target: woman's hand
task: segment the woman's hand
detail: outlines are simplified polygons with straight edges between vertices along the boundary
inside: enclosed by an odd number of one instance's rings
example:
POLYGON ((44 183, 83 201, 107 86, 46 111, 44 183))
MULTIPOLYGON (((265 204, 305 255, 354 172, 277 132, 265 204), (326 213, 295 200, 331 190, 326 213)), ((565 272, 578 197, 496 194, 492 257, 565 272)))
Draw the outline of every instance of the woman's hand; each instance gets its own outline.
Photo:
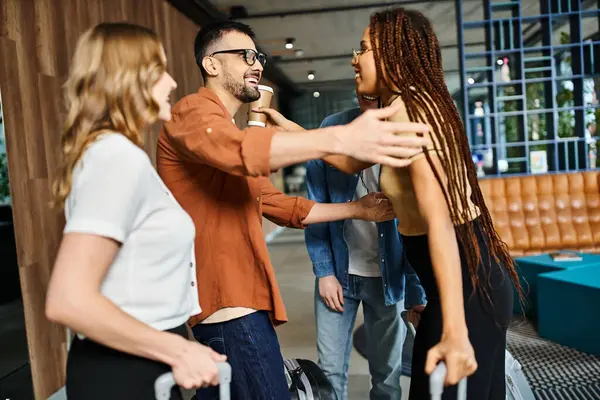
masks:
POLYGON ((394 219, 395 217, 391 201, 381 192, 373 192, 364 196, 358 201, 364 212, 364 217, 360 219, 377 222, 381 222, 394 219))
POLYGON ((171 366, 175 381, 180 387, 187 389, 192 389, 209 386, 214 386, 219 384, 218 368, 215 363, 226 361, 226 356, 220 354, 208 347, 194 341, 186 340, 186 344, 183 347, 178 357, 176 357, 171 366))
POLYGON ((475 357, 473 348, 466 333, 457 335, 443 335, 441 341, 428 351, 425 369, 425 372, 429 375, 433 372, 439 362, 444 360, 447 367, 447 373, 445 383, 447 385, 455 385, 463 378, 472 375, 477 369, 477 363, 475 357))
POLYGON ((264 107, 260 107, 252 109, 252 111, 265 114, 268 119, 267 124, 272 126, 276 126, 280 128, 285 131, 292 132, 304 131, 305 129, 299 125, 291 121, 286 118, 280 113, 272 108, 264 107))

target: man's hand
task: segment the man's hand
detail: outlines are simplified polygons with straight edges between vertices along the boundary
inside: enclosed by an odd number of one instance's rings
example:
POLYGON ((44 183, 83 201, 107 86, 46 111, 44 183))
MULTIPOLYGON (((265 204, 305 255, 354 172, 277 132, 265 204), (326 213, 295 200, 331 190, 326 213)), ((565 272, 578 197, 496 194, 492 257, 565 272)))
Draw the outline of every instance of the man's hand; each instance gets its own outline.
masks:
POLYGON ((358 201, 361 207, 364 211, 364 217, 360 219, 377 222, 381 222, 391 220, 395 218, 395 215, 393 210, 391 201, 381 192, 373 192, 375 193, 370 193, 363 197, 358 201))
POLYGON ((343 154, 368 163, 379 164, 395 167, 405 167, 411 164, 410 157, 422 152, 422 148, 430 144, 429 140, 419 136, 429 131, 429 126, 419 123, 395 122, 382 121, 392 116, 400 110, 401 104, 375 110, 368 110, 348 125, 335 127, 337 131, 335 135, 338 144, 332 153, 343 154), (414 133, 415 135, 405 136, 397 136, 396 133, 414 133))
POLYGON ((275 126, 280 128, 284 131, 293 132, 302 131, 306 130, 299 125, 285 118, 282 114, 272 108, 262 107, 251 110, 258 113, 262 113, 266 115, 268 119, 267 126, 275 126))
POLYGON ((416 305, 408 310, 407 315, 407 319, 417 330, 418 324, 419 324, 422 312, 425 310, 426 305, 416 305))
POLYGON ((323 277, 318 279, 319 294, 327 306, 329 308, 334 311, 343 312, 343 306, 344 302, 343 291, 342 287, 337 279, 334 275, 323 277))

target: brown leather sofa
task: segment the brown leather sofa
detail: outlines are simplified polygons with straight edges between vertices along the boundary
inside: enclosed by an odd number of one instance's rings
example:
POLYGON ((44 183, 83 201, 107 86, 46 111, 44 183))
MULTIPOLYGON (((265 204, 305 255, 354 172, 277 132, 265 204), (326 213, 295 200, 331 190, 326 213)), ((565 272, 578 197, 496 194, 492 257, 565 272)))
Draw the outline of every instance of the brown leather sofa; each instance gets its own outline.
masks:
POLYGON ((577 250, 583 252, 600 253, 600 173, 592 171, 552 174, 501 178, 485 178, 480 180, 480 185, 497 231, 508 246, 513 256, 536 254, 559 250, 577 250))

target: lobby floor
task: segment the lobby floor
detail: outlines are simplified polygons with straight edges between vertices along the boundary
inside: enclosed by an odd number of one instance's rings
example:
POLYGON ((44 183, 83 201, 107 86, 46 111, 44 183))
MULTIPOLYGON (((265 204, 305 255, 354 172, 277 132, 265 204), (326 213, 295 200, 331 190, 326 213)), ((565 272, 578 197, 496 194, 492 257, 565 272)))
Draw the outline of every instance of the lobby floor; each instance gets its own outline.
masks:
MULTIPOLYGON (((540 338, 533 322, 514 317, 507 335, 507 348, 515 359, 519 362, 536 399, 541 400, 569 399, 574 400, 600 400, 600 357, 589 354, 540 338)), ((284 357, 302 357, 316 360, 314 311, 313 307, 314 277, 311 264, 305 247, 303 233, 289 229, 283 231, 268 245, 282 295, 288 312, 289 322, 278 328, 278 332, 284 357)), ((350 365, 349 392, 349 400, 368 399, 370 384, 367 361, 353 349, 350 365)), ((409 378, 402 377, 403 399, 408 398, 409 378)), ((364 322, 361 310, 356 322, 356 328, 364 322)))
MULTIPOLYGON (((316 337, 313 300, 315 282, 311 263, 304 244, 304 238, 303 231, 285 230, 272 241, 269 246, 270 255, 288 314, 289 322, 277 328, 278 334, 284 357, 307 358, 316 361, 316 337)), ((370 379, 367 361, 353 349, 350 364, 349 377, 348 400, 362 400, 369 399, 370 379)), ((403 398, 408 398, 408 390, 410 379, 402 376, 401 383, 404 394, 403 398)), ((362 310, 359 311, 355 327, 360 326, 363 322, 362 310)))
MULTIPOLYGON (((285 230, 274 239, 268 247, 288 314, 289 322, 277 328, 284 358, 306 358, 316 361, 316 336, 313 305, 314 279, 312 268, 304 243, 303 231, 285 230)), ((17 302, 2 310, 4 324, 0 328, 0 337, 5 347, 0 358, 0 371, 4 370, 5 378, 0 381, 0 399, 33 400, 33 396, 27 359, 26 344, 21 302, 17 302), (14 322, 7 324, 7 319, 14 322), (11 354, 6 351, 12 349, 11 354), (14 352, 13 356, 7 357, 14 352)), ((348 400, 363 400, 369 398, 370 382, 367 361, 353 349, 351 357, 348 400)), ((403 377, 401 382, 404 392, 408 393, 409 378, 403 377)), ((356 322, 357 327, 364 322, 361 309, 356 322)))
MULTIPOLYGON (((539 337, 533 325, 527 321, 515 319, 509 329, 507 348, 522 365, 536 398, 540 400, 562 399, 583 400, 600 400, 600 357, 587 354, 553 343, 539 337)), ((314 277, 311 264, 305 247, 303 232, 285 229, 269 245, 270 254, 288 313, 289 322, 277 328, 283 355, 287 358, 304 358, 316 361, 316 338, 313 301, 314 277)), ((0 306, 0 400, 34 400, 28 360, 21 301, 17 301, 0 306)), ((350 365, 349 390, 348 400, 369 399, 370 381, 367 361, 353 349, 350 365)), ((406 400, 410 383, 410 378, 402 377, 401 383, 406 400)), ((359 326, 364 322, 361 309, 355 325, 359 326)))

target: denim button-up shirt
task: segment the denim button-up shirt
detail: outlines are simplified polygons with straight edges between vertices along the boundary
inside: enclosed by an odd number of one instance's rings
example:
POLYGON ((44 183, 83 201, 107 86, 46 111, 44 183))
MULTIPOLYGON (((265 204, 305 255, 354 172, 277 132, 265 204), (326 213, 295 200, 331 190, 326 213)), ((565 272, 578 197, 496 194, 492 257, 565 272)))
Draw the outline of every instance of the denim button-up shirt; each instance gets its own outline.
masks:
MULTIPOLYGON (((380 257, 380 264, 384 295, 386 305, 394 304, 404 299, 406 308, 426 303, 425 294, 416 274, 404 256, 402 243, 397 228, 397 220, 377 223, 378 233, 378 246, 380 257)), ((313 269, 317 278, 335 275, 343 288, 347 289, 349 261, 349 254, 347 244, 344 238, 345 221, 332 222, 309 225, 305 230, 306 245, 313 265, 313 269)), ((338 203, 353 201, 359 179, 358 175, 348 175, 327 164, 320 159, 307 162, 307 182, 308 198, 323 203, 338 203)), ((329 116, 322 122, 321 127, 347 124, 360 115, 360 109, 356 108, 329 116)))

